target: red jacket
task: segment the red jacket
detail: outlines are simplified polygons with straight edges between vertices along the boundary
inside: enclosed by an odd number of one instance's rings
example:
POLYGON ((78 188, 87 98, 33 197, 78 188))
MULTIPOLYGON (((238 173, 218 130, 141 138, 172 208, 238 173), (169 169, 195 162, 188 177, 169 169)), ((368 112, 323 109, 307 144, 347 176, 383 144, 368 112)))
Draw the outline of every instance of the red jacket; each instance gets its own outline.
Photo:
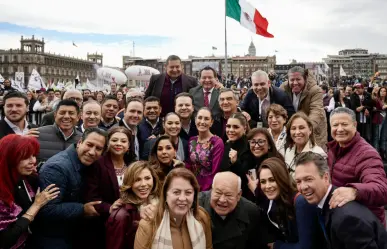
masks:
POLYGON ((356 200, 368 207, 380 220, 385 226, 385 216, 384 207, 387 203, 387 181, 382 160, 380 156, 376 150, 362 138, 358 132, 356 132, 355 136, 347 146, 342 149, 335 140, 328 143, 328 161, 333 185, 339 187, 343 186, 356 188, 358 192, 356 200))
POLYGON ((106 248, 111 249, 133 249, 135 237, 140 219, 140 214, 136 206, 129 204, 127 204, 112 212, 106 223, 106 248))

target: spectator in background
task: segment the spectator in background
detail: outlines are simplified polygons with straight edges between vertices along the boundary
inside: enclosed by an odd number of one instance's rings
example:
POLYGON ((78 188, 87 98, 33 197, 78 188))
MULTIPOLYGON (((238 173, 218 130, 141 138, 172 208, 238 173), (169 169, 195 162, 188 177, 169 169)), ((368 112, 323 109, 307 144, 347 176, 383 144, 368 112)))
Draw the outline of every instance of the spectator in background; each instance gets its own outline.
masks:
POLYGON ((82 117, 81 115, 82 121, 82 125, 78 126, 77 130, 83 133, 87 128, 95 127, 99 127, 98 126, 101 120, 101 106, 97 101, 91 100, 93 101, 88 101, 83 104, 82 109, 82 117))
POLYGON ((101 106, 101 120, 98 127, 106 131, 110 129, 110 128, 114 126, 118 126, 119 121, 116 117, 117 114, 119 110, 119 104, 117 98, 113 95, 107 95, 103 100, 101 106))
POLYGON ((100 91, 98 91, 96 97, 97 100, 101 105, 103 100, 104 100, 105 96, 104 92, 100 91))
POLYGON ((126 101, 125 100, 123 91, 120 90, 116 92, 116 96, 118 101, 119 106, 119 110, 123 109, 123 107, 124 109, 126 105, 125 103, 126 101))

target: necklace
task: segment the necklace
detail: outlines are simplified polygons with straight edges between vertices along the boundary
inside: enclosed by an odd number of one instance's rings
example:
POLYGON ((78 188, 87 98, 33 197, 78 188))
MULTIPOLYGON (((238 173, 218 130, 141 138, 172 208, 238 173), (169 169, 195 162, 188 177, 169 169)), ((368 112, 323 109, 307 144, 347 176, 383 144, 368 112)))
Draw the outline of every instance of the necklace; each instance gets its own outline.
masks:
POLYGON ((127 168, 128 167, 124 164, 122 168, 120 168, 114 167, 115 171, 116 174, 120 181, 124 180, 123 179, 123 176, 125 172, 125 171, 127 168))

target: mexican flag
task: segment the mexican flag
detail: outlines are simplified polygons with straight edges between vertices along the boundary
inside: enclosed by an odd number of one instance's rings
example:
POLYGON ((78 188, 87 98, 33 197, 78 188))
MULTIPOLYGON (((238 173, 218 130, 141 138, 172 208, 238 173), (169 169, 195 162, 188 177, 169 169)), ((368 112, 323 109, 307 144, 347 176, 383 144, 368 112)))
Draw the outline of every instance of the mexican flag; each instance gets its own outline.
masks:
POLYGON ((251 4, 244 0, 226 0, 226 16, 230 17, 234 19, 239 22, 242 26, 259 35, 270 38, 275 37, 267 31, 268 23, 267 19, 262 16, 257 9, 254 8, 251 4))

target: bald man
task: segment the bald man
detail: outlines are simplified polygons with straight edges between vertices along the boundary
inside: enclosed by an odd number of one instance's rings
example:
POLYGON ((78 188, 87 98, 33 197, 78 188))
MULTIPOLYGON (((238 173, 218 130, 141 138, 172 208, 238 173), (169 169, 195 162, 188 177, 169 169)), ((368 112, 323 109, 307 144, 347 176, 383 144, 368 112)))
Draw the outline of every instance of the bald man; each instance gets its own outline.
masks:
MULTIPOLYGON (((82 107, 83 100, 82 93, 78 90, 74 89, 70 89, 65 92, 63 96, 63 100, 66 99, 71 99, 77 103, 80 108, 82 107)), ((39 125, 42 126, 53 125, 55 122, 54 113, 55 109, 54 107, 54 111, 50 112, 43 116, 42 123, 39 125)))
POLYGON ((212 190, 199 193, 199 204, 211 215, 212 227, 213 249, 252 249, 265 248, 266 242, 260 238, 265 238, 265 234, 264 229, 260 227, 260 212, 258 207, 253 203, 241 196, 241 178, 232 172, 222 172, 215 175, 212 186, 212 190))

